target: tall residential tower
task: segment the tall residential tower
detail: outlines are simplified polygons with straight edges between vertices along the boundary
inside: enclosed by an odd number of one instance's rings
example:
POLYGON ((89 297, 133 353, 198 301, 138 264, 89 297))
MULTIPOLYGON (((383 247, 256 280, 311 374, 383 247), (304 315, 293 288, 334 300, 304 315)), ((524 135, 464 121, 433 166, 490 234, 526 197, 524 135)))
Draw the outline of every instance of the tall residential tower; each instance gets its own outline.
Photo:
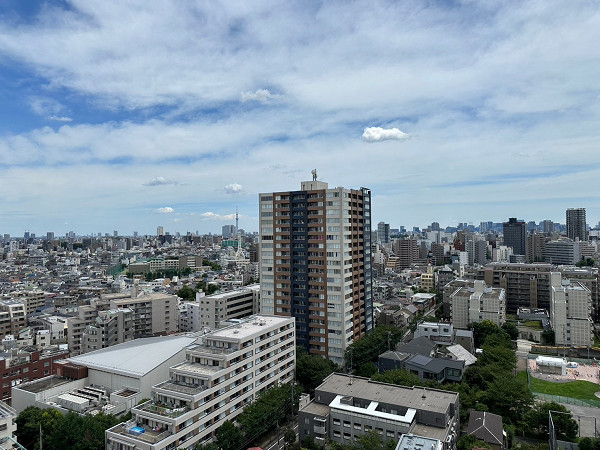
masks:
POLYGON ((306 348, 311 353, 325 356, 337 363, 343 363, 343 356, 347 346, 372 329, 371 216, 371 197, 369 189, 363 188, 357 190, 338 187, 330 189, 327 183, 316 180, 316 172, 313 172, 313 181, 302 182, 300 190, 260 194, 260 229, 261 313, 295 317, 297 344, 306 348))
POLYGON ((587 240, 586 219, 586 212, 585 208, 570 208, 566 210, 566 215, 567 237, 575 241, 577 237, 582 241, 587 240))

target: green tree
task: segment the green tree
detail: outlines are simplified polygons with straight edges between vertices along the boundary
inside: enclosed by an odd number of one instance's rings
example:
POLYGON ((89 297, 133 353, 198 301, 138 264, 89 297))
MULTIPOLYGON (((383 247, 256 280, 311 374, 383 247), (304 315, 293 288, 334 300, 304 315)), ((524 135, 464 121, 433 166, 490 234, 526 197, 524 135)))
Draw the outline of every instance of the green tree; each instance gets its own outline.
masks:
POLYGON ((367 362, 369 363, 362 364, 357 370, 357 374, 358 376, 370 378, 372 375, 378 372, 378 369, 374 362, 367 362))
POLYGON ((35 449, 39 448, 40 425, 42 420, 42 410, 39 408, 31 406, 21 412, 16 419, 17 429, 15 433, 18 441, 24 446, 29 449, 35 450, 35 449))
POLYGON ((505 322, 502 326, 501 328, 509 335, 511 340, 517 340, 519 336, 519 332, 516 325, 514 323, 510 322, 505 322))
POLYGON ((600 438, 596 438, 584 437, 585 438, 580 438, 578 442, 578 449, 581 450, 600 450, 600 438))
POLYGON ((188 286, 189 285, 184 285, 183 287, 178 290, 176 294, 181 298, 185 300, 194 301, 196 296, 196 291, 188 286))
POLYGON ((372 380, 381 382, 403 386, 421 386, 425 383, 416 375, 411 373, 407 370, 403 369, 397 369, 395 370, 384 371, 383 373, 376 373, 371 376, 372 380))
POLYGON ((552 417, 558 440, 575 441, 578 433, 578 424, 573 418, 572 413, 564 406, 555 402, 537 403, 530 409, 526 413, 523 418, 523 422, 526 428, 539 434, 543 434, 546 439, 549 437, 549 413, 553 410, 552 417))
POLYGON ((542 333, 542 338, 543 342, 547 345, 555 345, 555 334, 554 330, 553 330, 547 329, 549 330, 544 330, 542 333))
POLYGON ((292 446, 296 441, 296 433, 293 429, 288 427, 285 430, 283 437, 286 448, 292 446))
POLYGON ((315 388, 322 383, 325 378, 337 369, 337 365, 331 361, 320 356, 308 354, 303 347, 297 347, 296 374, 296 378, 301 385, 305 388, 308 393, 313 393, 315 388))
POLYGON ((473 329, 474 334, 475 346, 477 347, 481 347, 489 335, 501 333, 504 331, 494 323, 489 320, 485 320, 478 323, 468 324, 469 328, 473 329))
POLYGON ((366 335, 348 346, 344 356, 346 367, 352 366, 356 373, 362 364, 370 362, 376 362, 379 355, 390 348, 394 349, 396 345, 402 338, 403 332, 401 329, 389 326, 379 326, 374 329, 372 333, 366 335))
POLYGON ((479 439, 473 435, 465 434, 458 440, 457 445, 457 450, 470 450, 474 447, 483 448, 491 448, 490 445, 479 439))
POLYGON ((518 423, 534 402, 533 396, 529 390, 526 381, 516 377, 509 373, 500 374, 489 384, 485 394, 485 404, 488 405, 490 412, 503 416, 503 419, 509 420, 513 423, 518 423))
POLYGON ((216 436, 216 442, 219 447, 223 450, 236 450, 242 446, 243 442, 243 436, 239 428, 234 425, 232 421, 227 420, 217 429, 216 436))

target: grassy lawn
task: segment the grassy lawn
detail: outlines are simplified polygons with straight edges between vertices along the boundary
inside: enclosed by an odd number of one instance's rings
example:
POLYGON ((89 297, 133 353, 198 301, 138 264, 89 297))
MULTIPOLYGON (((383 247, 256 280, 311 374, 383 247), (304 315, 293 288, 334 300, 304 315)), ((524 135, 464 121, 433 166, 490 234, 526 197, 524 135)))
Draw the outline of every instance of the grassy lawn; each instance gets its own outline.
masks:
POLYGON ((533 320, 529 320, 531 321, 527 321, 521 322, 521 326, 524 326, 535 329, 542 329, 541 322, 539 321, 533 320))
MULTIPOLYGON (((600 391, 600 385, 587 381, 580 380, 564 383, 556 383, 531 377, 531 391, 552 395, 574 398, 584 400, 598 400, 594 393, 600 391)), ((526 372, 521 372, 516 376, 521 378, 525 381, 527 380, 527 376, 526 372)))

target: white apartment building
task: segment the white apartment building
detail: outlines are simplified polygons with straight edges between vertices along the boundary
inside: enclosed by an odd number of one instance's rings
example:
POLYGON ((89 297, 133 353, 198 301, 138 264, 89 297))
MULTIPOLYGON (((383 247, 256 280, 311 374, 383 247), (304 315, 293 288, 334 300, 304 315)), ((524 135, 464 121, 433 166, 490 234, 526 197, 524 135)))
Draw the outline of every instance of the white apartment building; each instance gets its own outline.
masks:
POLYGON ((560 272, 551 272, 551 288, 550 321, 555 332, 555 344, 574 347, 589 347, 593 345, 593 324, 591 318, 591 291, 582 283, 574 281, 563 280, 560 272))
POLYGON ((454 333, 453 325, 449 323, 425 322, 418 323, 418 326, 414 333, 414 338, 422 337, 426 337, 432 341, 439 345, 452 345, 454 333))
POLYGON ((460 329, 467 329, 470 323, 478 323, 484 320, 489 320, 499 326, 505 323, 506 319, 506 297, 504 288, 494 288, 486 286, 484 281, 480 280, 474 280, 471 286, 460 286, 449 296, 451 321, 453 326, 460 329))
POLYGON ((295 329, 294 318, 258 315, 248 318, 241 323, 204 335, 186 349, 186 361, 170 368, 170 379, 152 387, 152 399, 133 408, 131 420, 106 430, 106 450, 167 450, 183 448, 190 449, 213 438, 216 431, 225 420, 233 420, 262 391, 278 384, 292 381, 296 358, 295 351, 295 329))
POLYGON ((214 330, 219 328, 219 324, 231 319, 242 319, 258 312, 258 307, 260 291, 260 284, 254 284, 231 291, 208 296, 200 295, 202 293, 197 293, 195 302, 185 302, 184 306, 180 307, 180 315, 179 319, 180 331, 198 331, 205 327, 214 330))
POLYGON ((16 410, 0 400, 0 448, 12 449, 25 448, 15 443, 15 438, 14 434, 17 428, 16 424, 17 414, 16 410))

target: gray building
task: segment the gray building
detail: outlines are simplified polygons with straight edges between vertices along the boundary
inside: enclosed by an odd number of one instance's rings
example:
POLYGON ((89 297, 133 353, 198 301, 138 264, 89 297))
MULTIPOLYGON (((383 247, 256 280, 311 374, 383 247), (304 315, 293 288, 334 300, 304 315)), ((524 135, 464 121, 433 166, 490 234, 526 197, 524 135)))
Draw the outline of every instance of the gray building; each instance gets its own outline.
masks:
POLYGON ((409 433, 442 441, 445 450, 455 449, 459 424, 459 393, 419 387, 406 387, 371 381, 365 378, 333 373, 315 390, 315 397, 311 402, 305 397, 299 412, 299 431, 300 441, 310 435, 318 442, 332 441, 342 444, 350 444, 356 437, 375 430, 385 441, 392 440, 397 441, 404 435, 409 433))
POLYGON ((518 255, 526 255, 526 225, 524 221, 519 221, 515 218, 509 218, 509 221, 503 223, 503 227, 504 245, 513 248, 513 254, 518 255))
POLYGON ((579 240, 583 241, 587 240, 586 217, 586 212, 585 208, 570 208, 566 210, 566 215, 567 237, 573 240, 579 239, 579 240))

